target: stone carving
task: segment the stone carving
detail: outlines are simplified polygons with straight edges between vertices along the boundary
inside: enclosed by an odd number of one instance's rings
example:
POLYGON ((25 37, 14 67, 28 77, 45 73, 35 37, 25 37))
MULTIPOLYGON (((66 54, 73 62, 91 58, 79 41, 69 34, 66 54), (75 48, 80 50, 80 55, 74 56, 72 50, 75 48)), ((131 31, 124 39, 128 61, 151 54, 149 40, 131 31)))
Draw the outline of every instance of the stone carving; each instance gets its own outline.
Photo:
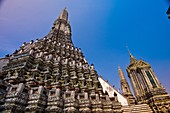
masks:
MULTIPOLYGON (((98 75, 95 69, 93 64, 89 65, 83 54, 81 50, 73 45, 71 38, 71 28, 70 24, 68 20, 68 13, 66 9, 64 9, 55 22, 49 34, 42 38, 43 39, 38 39, 34 42, 32 39, 30 43, 24 43, 19 50, 17 50, 12 54, 8 56, 7 61, 3 66, 0 71, 0 112, 11 113, 64 113, 122 113, 121 107, 122 107, 116 96, 115 94, 113 98, 109 97, 108 94, 103 92, 101 85, 98 79, 98 75)), ((156 109, 166 112, 169 106, 163 106, 161 107, 156 107, 156 109)))

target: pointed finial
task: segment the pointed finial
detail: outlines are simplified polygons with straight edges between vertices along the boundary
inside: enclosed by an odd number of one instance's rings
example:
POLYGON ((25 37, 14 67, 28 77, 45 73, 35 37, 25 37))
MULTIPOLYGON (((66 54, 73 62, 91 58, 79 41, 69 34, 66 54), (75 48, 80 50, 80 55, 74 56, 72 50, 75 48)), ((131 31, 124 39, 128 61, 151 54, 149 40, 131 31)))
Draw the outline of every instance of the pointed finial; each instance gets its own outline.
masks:
POLYGON ((62 10, 68 12, 66 7, 64 7, 64 10, 62 10))
POLYGON ((127 45, 126 48, 130 56, 132 56, 132 55, 127 45))
POLYGON ((120 66, 118 66, 118 71, 123 72, 120 66))
POLYGON ((130 57, 134 57, 133 56, 130 51, 127 45, 126 47, 130 56, 130 57))
POLYGON ((124 74, 121 68, 120 67, 119 65, 118 68, 118 73, 120 77, 120 79, 125 79, 124 74))
POLYGON ((68 11, 66 9, 66 7, 65 7, 60 14, 58 18, 58 19, 62 19, 63 20, 68 21, 68 11))
POLYGON ((66 11, 67 13, 67 8, 65 6, 63 10, 64 11, 66 11))
POLYGON ((118 67, 118 71, 119 73, 123 71, 121 69, 119 65, 118 67))
POLYGON ((118 70, 121 70, 120 66, 118 66, 118 70))
POLYGON ((130 56, 130 64, 132 64, 136 62, 137 60, 136 59, 131 53, 127 45, 126 47, 130 56))

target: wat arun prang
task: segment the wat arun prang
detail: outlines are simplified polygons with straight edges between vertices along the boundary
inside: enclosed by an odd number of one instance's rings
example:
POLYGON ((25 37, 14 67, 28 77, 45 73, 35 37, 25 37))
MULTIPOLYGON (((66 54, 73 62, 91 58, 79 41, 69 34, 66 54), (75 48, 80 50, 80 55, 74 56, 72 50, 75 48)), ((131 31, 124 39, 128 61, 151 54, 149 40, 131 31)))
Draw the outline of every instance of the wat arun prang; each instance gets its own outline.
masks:
POLYGON ((12 54, 0 59, 0 112, 9 113, 125 113, 136 112, 142 113, 163 112, 167 113, 170 112, 170 97, 153 72, 151 66, 147 63, 141 60, 136 60, 130 52, 130 64, 127 69, 128 75, 132 84, 135 96, 134 97, 121 69, 118 69, 121 81, 122 94, 121 94, 100 77, 98 75, 94 68, 94 65, 89 65, 84 56, 80 48, 74 47, 71 37, 71 27, 68 18, 68 13, 65 8, 54 23, 52 28, 48 35, 40 39, 37 39, 28 43, 24 42, 22 46, 12 54))

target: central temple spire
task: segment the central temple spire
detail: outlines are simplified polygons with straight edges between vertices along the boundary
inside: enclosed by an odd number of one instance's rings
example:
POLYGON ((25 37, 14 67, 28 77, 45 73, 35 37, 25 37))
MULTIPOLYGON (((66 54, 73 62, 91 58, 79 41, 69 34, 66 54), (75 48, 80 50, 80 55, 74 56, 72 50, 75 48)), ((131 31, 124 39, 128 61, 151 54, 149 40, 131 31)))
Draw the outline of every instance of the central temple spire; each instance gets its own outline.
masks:
POLYGON ((72 46, 73 46, 71 38, 72 33, 71 35, 71 28, 70 23, 68 19, 68 12, 66 8, 64 8, 58 17, 55 21, 51 30, 49 34, 55 36, 56 40, 62 44, 70 43, 68 44, 72 46))

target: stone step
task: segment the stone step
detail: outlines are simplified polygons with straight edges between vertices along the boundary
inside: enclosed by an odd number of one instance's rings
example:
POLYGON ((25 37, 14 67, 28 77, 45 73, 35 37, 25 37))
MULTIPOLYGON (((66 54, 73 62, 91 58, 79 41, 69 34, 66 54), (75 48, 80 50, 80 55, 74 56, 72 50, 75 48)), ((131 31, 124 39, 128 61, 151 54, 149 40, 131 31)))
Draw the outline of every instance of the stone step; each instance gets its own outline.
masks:
POLYGON ((142 112, 153 111, 149 109, 143 110, 137 109, 139 110, 132 110, 132 112, 140 111, 142 112))
MULTIPOLYGON (((153 111, 131 111, 131 113, 153 113, 153 111)), ((124 113, 124 112, 123 111, 123 113, 124 113)))
POLYGON ((144 110, 149 110, 151 108, 135 108, 135 107, 131 109, 135 110, 139 110, 137 109, 144 110))
POLYGON ((122 107, 123 113, 153 113, 153 112, 149 106, 150 105, 144 104, 138 104, 138 105, 124 106, 122 107))
POLYGON ((134 112, 139 111, 144 112, 151 111, 153 111, 149 109, 143 110, 137 109, 139 110, 130 110, 134 112))

